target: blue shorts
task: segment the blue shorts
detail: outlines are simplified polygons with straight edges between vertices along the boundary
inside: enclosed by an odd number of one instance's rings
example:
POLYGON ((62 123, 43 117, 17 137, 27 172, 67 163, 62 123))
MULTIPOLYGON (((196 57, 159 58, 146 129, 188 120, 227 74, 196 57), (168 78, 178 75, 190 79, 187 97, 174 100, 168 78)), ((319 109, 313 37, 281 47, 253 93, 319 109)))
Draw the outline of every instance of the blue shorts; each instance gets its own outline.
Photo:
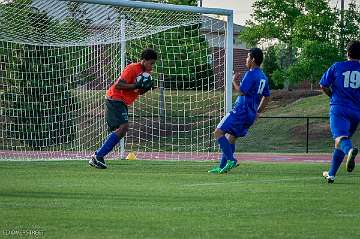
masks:
POLYGON ((236 137, 243 137, 247 135, 248 130, 254 122, 255 120, 256 115, 252 114, 245 110, 235 111, 237 110, 233 110, 228 113, 228 114, 224 116, 218 125, 217 128, 221 129, 223 132, 228 133, 235 136, 236 137))
POLYGON ((342 106, 335 106, 334 105, 330 107, 330 127, 332 135, 334 139, 341 136, 346 136, 351 137, 355 132, 360 121, 360 111, 353 110, 353 109, 342 106))

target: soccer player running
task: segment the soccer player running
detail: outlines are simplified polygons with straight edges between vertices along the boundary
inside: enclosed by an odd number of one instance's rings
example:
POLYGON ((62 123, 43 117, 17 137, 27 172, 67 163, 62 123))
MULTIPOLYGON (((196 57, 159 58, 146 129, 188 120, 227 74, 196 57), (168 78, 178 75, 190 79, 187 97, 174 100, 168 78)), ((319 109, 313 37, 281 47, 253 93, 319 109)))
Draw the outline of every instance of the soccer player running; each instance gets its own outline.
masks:
POLYGON ((150 73, 154 64, 157 59, 157 53, 152 49, 145 49, 141 55, 141 61, 137 63, 133 63, 127 66, 121 74, 121 75, 109 89, 106 94, 106 110, 105 117, 110 133, 108 137, 100 148, 95 153, 89 163, 90 166, 100 169, 106 169, 107 167, 104 158, 126 134, 129 128, 128 119, 128 105, 131 105, 135 101, 138 96, 143 94, 152 88, 152 84, 147 86, 141 81, 136 81, 136 78, 144 72, 150 73))
POLYGON ((333 138, 335 141, 335 148, 333 152, 330 168, 330 170, 322 173, 329 184, 334 182, 336 173, 340 166, 346 154, 347 155, 346 166, 346 170, 351 173, 355 167, 355 158, 358 152, 358 149, 353 147, 351 140, 351 137, 354 133, 360 121, 360 41, 350 41, 347 46, 347 61, 339 62, 332 65, 324 74, 320 82, 320 86, 323 92, 330 97, 330 126, 333 138))
POLYGON ((220 161, 220 165, 208 171, 210 173, 215 173, 220 174, 225 173, 237 166, 237 161, 234 156, 236 139, 247 135, 248 130, 263 111, 269 102, 270 92, 267 78, 260 68, 263 61, 263 53, 261 49, 257 48, 252 48, 249 52, 246 61, 246 66, 249 70, 245 74, 240 84, 239 80, 240 74, 236 73, 233 79, 233 86, 239 94, 233 108, 220 122, 215 130, 214 135, 221 148, 222 153, 222 157, 220 161))

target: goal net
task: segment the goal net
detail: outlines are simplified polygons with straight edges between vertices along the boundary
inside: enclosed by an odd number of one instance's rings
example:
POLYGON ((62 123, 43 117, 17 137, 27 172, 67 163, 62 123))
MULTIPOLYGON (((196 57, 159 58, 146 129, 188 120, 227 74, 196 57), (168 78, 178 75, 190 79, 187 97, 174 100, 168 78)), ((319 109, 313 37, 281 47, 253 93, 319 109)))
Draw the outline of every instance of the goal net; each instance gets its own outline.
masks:
MULTIPOLYGON (((106 90, 119 76, 123 67, 130 63, 139 61, 141 52, 145 48, 151 47, 157 51, 159 56, 152 74, 156 88, 139 97, 135 104, 129 106, 129 118, 130 128, 125 140, 125 155, 134 151, 138 158, 149 159, 208 159, 217 157, 218 147, 212 135, 214 129, 226 110, 225 94, 226 70, 231 70, 230 66, 225 64, 227 55, 227 28, 224 16, 220 15, 168 9, 171 5, 144 3, 145 6, 130 7, 119 3, 115 6, 99 0, 103 4, 49 0, 9 0, 0 2, 0 155, 2 159, 25 158, 38 159, 85 158, 91 155, 102 143, 108 134, 107 127, 104 116, 105 94, 106 90), (154 6, 164 6, 164 9, 144 8, 149 5, 154 6)), ((120 158, 121 149, 118 145, 109 158, 120 158)))

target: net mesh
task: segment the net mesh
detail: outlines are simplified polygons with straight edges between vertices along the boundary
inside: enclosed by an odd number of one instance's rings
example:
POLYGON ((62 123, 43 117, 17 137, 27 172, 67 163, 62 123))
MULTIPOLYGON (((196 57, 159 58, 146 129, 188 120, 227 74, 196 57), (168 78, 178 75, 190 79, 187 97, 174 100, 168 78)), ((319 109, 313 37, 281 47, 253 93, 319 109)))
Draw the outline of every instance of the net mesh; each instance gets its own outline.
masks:
MULTIPOLYGON (((108 134, 104 115, 105 91, 121 73, 121 62, 129 63, 138 61, 142 50, 148 47, 154 48, 160 55, 152 74, 156 88, 139 98, 134 105, 129 107, 129 118, 130 128, 125 140, 125 151, 136 152, 139 158, 151 159, 158 158, 165 159, 216 158, 218 149, 212 137, 212 132, 224 114, 225 42, 225 24, 214 16, 191 13, 129 8, 51 0, 17 0, 0 3, 0 90, 1 98, 0 141, 1 158, 83 158, 92 154, 102 143, 108 134), (121 59, 120 51, 122 44, 126 44, 126 59, 121 59)), ((109 157, 119 158, 118 146, 109 157)))

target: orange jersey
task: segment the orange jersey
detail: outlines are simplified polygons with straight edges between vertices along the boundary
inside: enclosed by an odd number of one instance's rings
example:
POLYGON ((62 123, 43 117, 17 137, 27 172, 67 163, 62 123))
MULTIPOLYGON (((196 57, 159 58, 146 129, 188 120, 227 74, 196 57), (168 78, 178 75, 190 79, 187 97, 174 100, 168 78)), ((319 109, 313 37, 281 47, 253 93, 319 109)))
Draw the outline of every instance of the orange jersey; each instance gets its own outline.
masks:
POLYGON ((115 82, 107 91, 106 94, 107 98, 109 98, 115 100, 119 100, 123 101, 126 105, 131 105, 136 99, 140 93, 141 92, 137 89, 129 90, 119 90, 115 88, 115 86, 120 80, 124 80, 128 84, 135 84, 136 80, 136 77, 142 73, 143 73, 143 69, 141 64, 140 62, 138 63, 133 63, 128 65, 121 74, 121 75, 115 82))

